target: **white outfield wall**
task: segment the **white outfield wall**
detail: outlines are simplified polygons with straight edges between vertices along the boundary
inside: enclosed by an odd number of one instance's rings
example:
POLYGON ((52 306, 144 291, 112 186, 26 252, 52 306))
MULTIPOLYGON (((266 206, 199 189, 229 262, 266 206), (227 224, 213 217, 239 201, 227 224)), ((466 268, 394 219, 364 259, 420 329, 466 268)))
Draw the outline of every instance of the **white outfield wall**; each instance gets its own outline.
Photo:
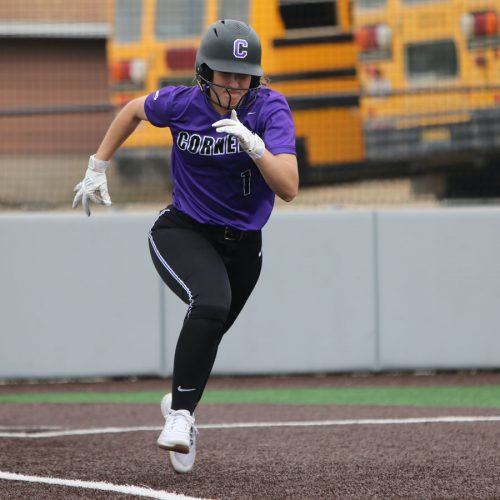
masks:
POLYGON ((146 237, 149 217, 142 215, 108 216, 60 215, 4 215, 0 217, 0 303, 2 319, 1 326, 0 377, 78 377, 98 375, 107 376, 130 373, 155 373, 161 368, 161 358, 159 348, 161 332, 160 321, 159 284, 149 259, 146 237))
MULTIPOLYGON (((255 374, 436 369, 500 368, 500 208, 447 208, 413 210, 337 210, 301 212, 275 212, 264 231, 264 265, 261 279, 242 314, 223 341, 213 374, 255 374)), ((147 234, 156 213, 98 212, 89 219, 77 211, 70 214, 4 214, 0 218, 0 379, 119 376, 170 375, 175 344, 186 307, 159 281, 148 253, 147 234)))
POLYGON ((464 209, 454 208, 439 210, 395 212, 380 212, 377 216, 379 330, 380 334, 380 366, 385 369, 416 368, 421 369, 500 368, 500 209, 464 209))

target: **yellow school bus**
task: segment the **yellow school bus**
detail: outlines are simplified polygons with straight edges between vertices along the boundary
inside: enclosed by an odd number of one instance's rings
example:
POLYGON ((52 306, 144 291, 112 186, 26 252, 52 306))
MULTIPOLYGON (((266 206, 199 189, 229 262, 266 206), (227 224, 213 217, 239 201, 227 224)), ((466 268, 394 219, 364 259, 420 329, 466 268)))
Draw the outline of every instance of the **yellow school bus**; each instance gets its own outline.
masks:
MULTIPOLYGON (((302 181, 314 180, 316 173, 329 170, 342 171, 359 164, 364 157, 359 100, 359 85, 356 70, 357 52, 353 37, 350 0, 112 0, 112 14, 114 33, 108 44, 108 52, 113 100, 117 110, 131 99, 169 85, 194 84, 194 67, 196 50, 202 35, 210 24, 221 18, 238 19, 251 24, 259 34, 263 48, 262 66, 271 86, 287 97, 295 120, 299 161, 302 181)), ((141 158, 159 162, 163 165, 169 154, 170 138, 164 131, 144 122, 120 149, 118 158, 123 161, 141 158)))
POLYGON ((458 165, 476 165, 487 162, 500 153, 500 31, 499 27, 500 3, 496 0, 358 0, 354 11, 355 33, 358 50, 358 68, 362 92, 361 107, 366 158, 370 161, 411 165, 415 168, 446 168, 458 165))

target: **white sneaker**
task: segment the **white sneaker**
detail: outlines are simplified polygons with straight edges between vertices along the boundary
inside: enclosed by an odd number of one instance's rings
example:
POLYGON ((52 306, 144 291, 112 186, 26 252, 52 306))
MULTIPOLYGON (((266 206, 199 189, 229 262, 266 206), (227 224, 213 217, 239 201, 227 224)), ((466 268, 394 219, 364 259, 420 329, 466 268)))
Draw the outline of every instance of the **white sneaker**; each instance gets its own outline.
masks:
MULTIPOLYGON (((179 473, 186 473, 191 471, 193 467, 196 455, 196 439, 198 432, 194 424, 194 418, 185 410, 171 411, 172 395, 169 393, 162 398, 161 405, 162 414, 166 419, 165 426, 158 440, 158 445, 162 448, 169 450, 169 458, 172 468, 179 473), (184 439, 181 448, 178 443, 172 448, 173 440, 170 431, 170 427, 183 428, 182 432, 184 439), (169 426, 169 420, 181 420, 177 425, 173 423, 169 426), (188 440, 187 451, 185 447, 186 439, 186 426, 187 428, 188 440), (190 417, 186 420, 186 414, 190 417)), ((179 431, 175 431, 176 435, 179 431)))

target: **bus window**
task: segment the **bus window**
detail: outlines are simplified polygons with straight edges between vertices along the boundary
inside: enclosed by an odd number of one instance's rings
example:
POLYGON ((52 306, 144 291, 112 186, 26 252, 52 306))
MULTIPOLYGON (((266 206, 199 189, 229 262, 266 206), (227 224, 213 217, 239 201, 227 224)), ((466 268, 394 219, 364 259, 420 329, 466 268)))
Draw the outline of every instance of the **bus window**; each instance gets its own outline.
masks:
POLYGON ((220 0, 219 5, 219 10, 218 19, 234 19, 249 23, 248 22, 249 14, 249 0, 220 0))
POLYGON ((457 77, 458 73, 457 53, 455 43, 451 40, 440 40, 431 42, 407 44, 405 52, 408 78, 414 81, 434 81, 442 79, 457 77))
POLYGON ((132 0, 116 0, 114 28, 114 41, 117 43, 122 43, 135 42, 139 40, 141 35, 142 5, 142 1, 132 0))
POLYGON ((376 8, 385 7, 386 0, 358 0, 356 4, 357 8, 362 9, 369 9, 376 8))
MULTIPOLYGON (((401 0, 402 4, 417 4, 434 2, 438 2, 440 0, 401 0)), ((440 1, 444 1, 446 0, 442 0, 440 1)))
POLYGON ((295 0, 282 0, 280 3, 280 13, 287 31, 292 30, 314 28, 322 28, 336 26, 339 24, 337 13, 337 2, 333 1, 311 1, 307 2, 295 0))
POLYGON ((205 25, 205 8, 206 2, 203 0, 156 0, 155 34, 158 39, 189 38, 201 34, 205 25))

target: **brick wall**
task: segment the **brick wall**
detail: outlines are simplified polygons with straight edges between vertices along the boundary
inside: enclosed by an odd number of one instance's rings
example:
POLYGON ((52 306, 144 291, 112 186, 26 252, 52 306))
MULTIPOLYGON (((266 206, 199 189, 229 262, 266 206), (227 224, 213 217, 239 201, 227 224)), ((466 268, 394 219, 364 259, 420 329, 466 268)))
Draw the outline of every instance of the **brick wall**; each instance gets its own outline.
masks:
MULTIPOLYGON (((74 37, 71 28, 62 35, 57 29, 39 36, 32 34, 26 37, 22 28, 18 33, 0 34, 0 66, 2 73, 0 80, 0 153, 16 154, 89 151, 93 149, 111 120, 110 101, 107 70, 106 41, 102 36, 96 39, 91 36, 74 37)), ((109 2, 105 0, 0 0, 0 22, 9 25, 36 25, 44 23, 79 23, 79 29, 89 24, 107 22, 109 2)))
POLYGON ((1 0, 0 5, 0 22, 9 21, 69 22, 106 22, 108 19, 109 5, 109 0, 82 0, 78 1, 74 0, 1 0))

